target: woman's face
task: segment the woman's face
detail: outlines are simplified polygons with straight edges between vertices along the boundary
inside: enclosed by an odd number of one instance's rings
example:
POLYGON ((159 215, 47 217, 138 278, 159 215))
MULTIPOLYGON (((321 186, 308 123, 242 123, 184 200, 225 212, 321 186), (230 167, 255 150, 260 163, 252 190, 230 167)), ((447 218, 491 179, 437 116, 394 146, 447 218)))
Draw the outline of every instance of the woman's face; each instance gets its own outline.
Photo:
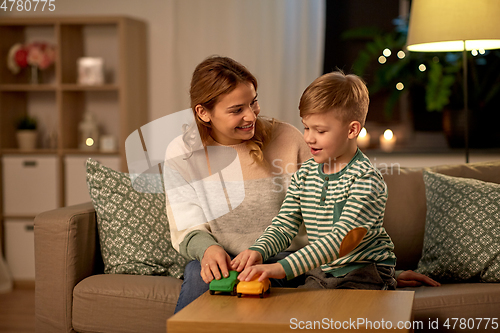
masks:
POLYGON ((251 139, 254 135, 255 131, 255 123, 260 110, 257 100, 257 94, 253 85, 248 83, 241 83, 231 92, 225 95, 220 96, 218 101, 211 112, 206 110, 200 105, 196 106, 196 111, 202 120, 211 124, 211 135, 214 140, 223 145, 235 145, 251 139))

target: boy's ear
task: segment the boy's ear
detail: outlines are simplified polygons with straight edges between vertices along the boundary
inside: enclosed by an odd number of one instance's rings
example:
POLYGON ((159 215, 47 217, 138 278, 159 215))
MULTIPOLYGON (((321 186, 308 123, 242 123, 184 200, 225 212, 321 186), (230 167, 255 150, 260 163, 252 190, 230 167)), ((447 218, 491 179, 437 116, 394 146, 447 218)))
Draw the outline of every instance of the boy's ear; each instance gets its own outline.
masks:
POLYGON ((207 111, 202 105, 199 104, 195 106, 195 111, 201 120, 205 122, 210 122, 210 119, 209 114, 207 111))
POLYGON ((362 128, 360 122, 358 121, 352 121, 349 125, 349 129, 348 138, 351 139, 356 139, 359 134, 362 128))

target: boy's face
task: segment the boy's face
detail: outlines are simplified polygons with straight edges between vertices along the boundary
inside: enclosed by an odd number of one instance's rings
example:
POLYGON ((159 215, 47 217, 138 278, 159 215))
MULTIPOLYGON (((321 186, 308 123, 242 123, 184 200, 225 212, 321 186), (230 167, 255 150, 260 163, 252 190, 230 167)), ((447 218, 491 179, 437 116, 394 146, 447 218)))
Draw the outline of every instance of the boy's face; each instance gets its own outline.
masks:
POLYGON ((351 155, 352 146, 350 138, 350 127, 349 123, 344 123, 336 117, 334 112, 330 111, 325 113, 311 114, 303 117, 302 121, 304 125, 304 139, 309 146, 313 155, 314 159, 317 163, 348 163, 352 157, 351 155))

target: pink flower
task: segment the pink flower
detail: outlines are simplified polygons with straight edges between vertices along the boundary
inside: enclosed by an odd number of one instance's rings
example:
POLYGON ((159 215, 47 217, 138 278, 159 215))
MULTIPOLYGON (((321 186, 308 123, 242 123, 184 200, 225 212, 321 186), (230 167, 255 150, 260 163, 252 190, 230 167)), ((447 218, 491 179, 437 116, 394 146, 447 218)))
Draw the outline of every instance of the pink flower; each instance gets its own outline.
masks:
POLYGON ((45 54, 48 58, 51 63, 54 63, 56 59, 56 51, 54 46, 50 45, 45 49, 45 54))
POLYGON ((42 70, 43 70, 49 67, 55 62, 56 56, 55 46, 42 42, 33 42, 26 45, 18 44, 14 44, 9 51, 7 62, 8 67, 15 75, 19 72, 21 68, 27 67, 28 65, 35 66, 42 70))
POLYGON ((41 62, 44 55, 42 48, 38 45, 32 45, 32 46, 28 48, 28 55, 27 60, 29 65, 36 66, 40 67, 41 62))
POLYGON ((42 56, 38 66, 39 66, 40 69, 43 70, 47 68, 53 63, 46 53, 45 52, 42 56))
POLYGON ((17 50, 17 51, 15 54, 15 60, 17 65, 21 68, 27 67, 28 63, 27 59, 28 55, 28 52, 24 49, 20 48, 22 49, 17 50))

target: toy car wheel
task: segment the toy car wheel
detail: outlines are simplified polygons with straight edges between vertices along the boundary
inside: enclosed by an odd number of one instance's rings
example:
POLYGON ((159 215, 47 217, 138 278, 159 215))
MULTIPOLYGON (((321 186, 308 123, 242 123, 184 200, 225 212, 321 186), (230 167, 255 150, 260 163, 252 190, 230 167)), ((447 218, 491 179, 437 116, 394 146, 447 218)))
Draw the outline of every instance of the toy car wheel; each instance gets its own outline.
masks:
POLYGON ((266 292, 268 294, 270 294, 270 288, 268 288, 266 292))
POLYGON ((263 298, 264 296, 264 292, 261 292, 260 294, 260 298, 263 298))
POLYGON ((215 291, 213 290, 208 291, 210 292, 210 295, 214 295, 215 293, 215 291))
POLYGON ((237 297, 240 298, 241 298, 242 294, 243 293, 237 293, 237 297))

